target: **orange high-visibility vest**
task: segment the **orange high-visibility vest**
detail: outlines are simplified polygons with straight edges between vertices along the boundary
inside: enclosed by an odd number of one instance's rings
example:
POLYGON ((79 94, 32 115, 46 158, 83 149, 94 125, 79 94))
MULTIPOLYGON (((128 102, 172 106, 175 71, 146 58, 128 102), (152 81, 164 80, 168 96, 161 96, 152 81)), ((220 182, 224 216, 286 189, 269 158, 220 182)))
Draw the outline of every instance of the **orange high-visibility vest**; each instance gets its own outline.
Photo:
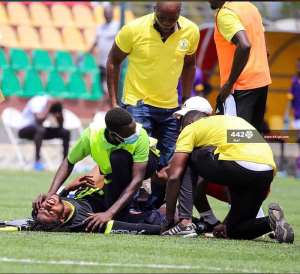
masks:
MULTIPOLYGON (((249 2, 227 2, 225 8, 227 8, 234 12, 239 18, 246 31, 248 39, 251 45, 251 49, 249 58, 247 64, 234 85, 234 90, 245 90, 263 87, 271 84, 271 80, 267 56, 266 46, 262 19, 259 12, 255 6, 249 2)), ((229 78, 232 66, 236 46, 232 43, 224 39, 218 29, 217 20, 218 13, 217 12, 214 36, 218 57, 221 82, 221 86, 223 86, 229 78)))

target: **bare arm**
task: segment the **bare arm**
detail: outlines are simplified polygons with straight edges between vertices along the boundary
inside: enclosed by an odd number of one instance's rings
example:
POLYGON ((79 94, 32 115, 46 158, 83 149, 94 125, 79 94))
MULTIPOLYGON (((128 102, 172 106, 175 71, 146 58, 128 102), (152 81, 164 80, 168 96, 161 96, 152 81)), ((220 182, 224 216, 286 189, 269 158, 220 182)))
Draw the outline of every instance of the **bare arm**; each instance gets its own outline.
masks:
POLYGON ((119 198, 108 210, 112 216, 116 215, 129 201, 137 190, 141 186, 144 179, 145 174, 146 170, 147 162, 143 163, 134 163, 133 166, 132 174, 133 174, 132 180, 125 190, 122 192, 119 198))
POLYGON ((133 175, 132 180, 130 183, 122 193, 118 199, 106 212, 90 214, 91 216, 86 219, 86 222, 88 222, 86 229, 88 231, 95 231, 105 223, 112 219, 121 209, 125 207, 133 196, 136 191, 141 185, 145 175, 146 170, 147 162, 143 163, 134 163, 132 173, 133 175))
POLYGON ((128 54, 124 52, 114 43, 110 51, 107 62, 107 81, 108 91, 110 98, 112 107, 116 107, 117 105, 118 84, 119 82, 120 68, 121 64, 128 54))
POLYGON ((173 157, 168 171, 169 175, 169 179, 167 183, 166 196, 166 218, 169 224, 173 222, 176 208, 177 196, 178 198, 181 182, 181 178, 186 167, 189 155, 188 153, 182 153, 176 152, 173 157))
POLYGON ((92 170, 83 176, 80 176, 75 179, 65 186, 65 190, 67 193, 81 188, 88 187, 102 189, 104 185, 104 176, 100 174, 98 165, 97 167, 96 165, 92 170))
POLYGON ((67 158, 66 157, 60 166, 56 174, 50 187, 48 191, 48 195, 56 193, 56 192, 59 188, 65 181, 68 178, 72 171, 74 166, 69 162, 67 158))
POLYGON ((239 31, 234 35, 232 39, 232 43, 236 45, 236 48, 233 60, 232 68, 229 77, 227 81, 221 89, 220 96, 221 96, 221 100, 224 102, 231 92, 235 83, 247 64, 249 58, 251 47, 251 45, 248 39, 247 35, 245 31, 239 31))
POLYGON ((184 64, 181 76, 182 85, 183 95, 183 102, 190 97, 192 88, 193 86, 194 79, 196 67, 196 54, 191 54, 193 55, 186 55, 184 60, 184 64))

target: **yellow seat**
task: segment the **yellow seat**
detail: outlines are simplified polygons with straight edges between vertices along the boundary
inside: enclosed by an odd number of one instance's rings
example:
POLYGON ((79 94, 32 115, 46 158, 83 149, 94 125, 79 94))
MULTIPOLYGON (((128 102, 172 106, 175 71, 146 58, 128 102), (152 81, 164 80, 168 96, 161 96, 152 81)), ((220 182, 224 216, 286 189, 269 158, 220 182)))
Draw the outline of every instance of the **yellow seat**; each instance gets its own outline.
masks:
POLYGON ((64 45, 67 50, 74 51, 84 51, 86 50, 86 46, 84 42, 83 38, 80 32, 77 28, 71 27, 65 27, 64 29, 63 27, 62 33, 64 45))
POLYGON ((39 2, 32 2, 29 7, 30 15, 31 13, 32 24, 37 27, 46 26, 51 26, 53 25, 51 17, 49 11, 48 7, 46 5, 39 2))
MULTIPOLYGON (((125 23, 127 23, 131 21, 135 18, 131 10, 127 10, 126 8, 125 13, 125 23)), ((119 23, 120 19, 120 6, 114 6, 113 11, 114 11, 114 15, 113 20, 118 21, 119 23)))
POLYGON ((90 49, 94 43, 96 38, 96 28, 87 28, 83 30, 83 35, 84 39, 87 49, 90 49))
POLYGON ((30 26, 18 26, 17 29, 17 33, 19 38, 19 42, 21 47, 27 49, 36 49, 41 47, 40 41, 38 33, 35 28, 34 28, 30 26))
POLYGON ((8 19, 5 7, 1 2, 0 4, 0 24, 8 24, 8 19))
POLYGON ((11 2, 7 3, 7 11, 9 19, 10 24, 15 25, 31 25, 30 17, 29 16, 26 6, 20 3, 14 2, 11 2))
POLYGON ((100 4, 99 6, 94 7, 94 14, 95 20, 97 25, 103 24, 105 21, 103 14, 103 8, 100 4))
POLYGON ((41 27, 40 33, 41 41, 41 45, 43 49, 48 50, 62 50, 64 49, 64 45, 62 41, 62 38, 60 33, 56 28, 52 27, 41 27))
POLYGON ((269 120, 269 125, 270 129, 275 130, 280 130, 284 128, 284 124, 283 117, 280 115, 272 115, 269 120))
POLYGON ((51 10, 53 21, 53 25, 57 27, 67 27, 74 26, 73 17, 72 19, 72 14, 68 6, 61 4, 54 4, 51 6, 51 10))
POLYGON ((74 5, 72 9, 74 21, 75 25, 79 28, 94 27, 96 24, 92 13, 89 7, 85 5, 83 5, 77 4, 79 5, 74 5))
POLYGON ((0 41, 0 45, 4 47, 19 47, 19 42, 17 38, 16 33, 12 27, 7 25, 0 25, 0 34, 1 36, 0 41))

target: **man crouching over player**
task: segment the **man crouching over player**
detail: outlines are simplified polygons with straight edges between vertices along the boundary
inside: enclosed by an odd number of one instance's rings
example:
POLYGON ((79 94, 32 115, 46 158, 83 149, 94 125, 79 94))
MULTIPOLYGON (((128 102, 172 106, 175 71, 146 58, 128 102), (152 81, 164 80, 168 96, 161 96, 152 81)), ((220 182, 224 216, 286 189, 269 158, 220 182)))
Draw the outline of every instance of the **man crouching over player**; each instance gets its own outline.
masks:
MULTIPOLYGON (((174 227, 174 216, 178 194, 183 191, 182 185, 190 184, 200 176, 204 179, 228 187, 231 201, 231 208, 223 224, 214 229, 214 234, 225 238, 238 239, 254 239, 274 230, 276 240, 280 242, 292 243, 294 239, 294 233, 292 227, 285 221, 282 209, 276 204, 270 204, 269 209, 269 216, 261 218, 256 218, 257 213, 269 191, 276 169, 271 148, 253 126, 239 117, 221 115, 210 116, 201 111, 186 109, 182 122, 183 128, 177 141, 176 150, 170 165, 166 196, 167 210, 166 215, 167 221, 163 229, 171 228, 163 233, 166 235, 180 235, 182 231, 187 230, 193 231, 192 216, 182 216, 180 222, 174 227), (260 140, 256 143, 251 143, 244 140, 230 140, 230 131, 250 131, 256 139, 260 140)), ((187 205, 192 207, 193 201, 191 195, 186 195, 190 198, 187 205)))

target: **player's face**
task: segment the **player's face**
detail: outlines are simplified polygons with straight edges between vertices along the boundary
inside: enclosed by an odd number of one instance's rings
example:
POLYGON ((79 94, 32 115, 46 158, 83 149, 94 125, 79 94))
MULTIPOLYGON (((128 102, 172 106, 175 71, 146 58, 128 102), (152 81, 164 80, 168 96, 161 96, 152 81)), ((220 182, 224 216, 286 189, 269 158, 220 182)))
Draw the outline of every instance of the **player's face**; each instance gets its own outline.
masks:
POLYGON ((173 11, 171 12, 156 10, 155 15, 155 20, 158 25, 160 30, 164 33, 168 33, 172 31, 174 28, 178 20, 180 13, 180 11, 175 12, 173 11))
POLYGON ((41 207, 38 212, 37 217, 37 219, 41 222, 45 224, 51 224, 60 222, 63 220, 64 206, 63 202, 62 201, 58 195, 54 194, 51 196, 43 202, 41 207))

